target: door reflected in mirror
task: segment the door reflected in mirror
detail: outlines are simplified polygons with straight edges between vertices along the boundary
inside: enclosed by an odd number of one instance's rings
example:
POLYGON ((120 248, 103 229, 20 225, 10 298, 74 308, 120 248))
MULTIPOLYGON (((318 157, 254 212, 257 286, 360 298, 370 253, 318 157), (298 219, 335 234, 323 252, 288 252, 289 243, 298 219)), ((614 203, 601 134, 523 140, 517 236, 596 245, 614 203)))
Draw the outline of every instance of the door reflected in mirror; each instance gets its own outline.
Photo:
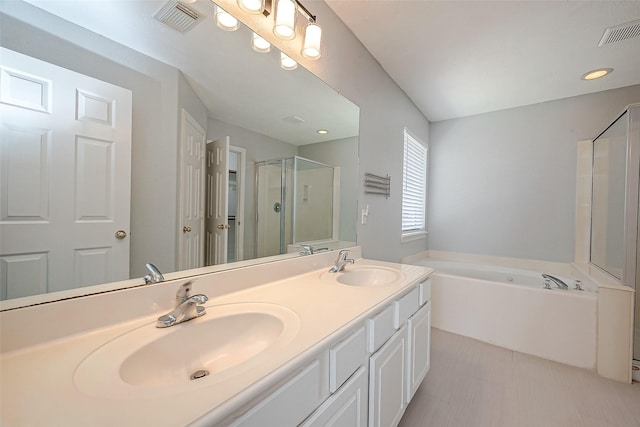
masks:
MULTIPOLYGON (((2 300, 67 290, 62 294, 23 300, 25 305, 101 291, 100 284, 132 279, 118 287, 142 284, 146 262, 152 262, 170 279, 196 274, 188 269, 227 262, 226 268, 233 268, 235 262, 261 261, 258 246, 260 219, 256 181, 258 163, 274 159, 306 158, 312 164, 330 165, 323 180, 299 182, 295 199, 279 201, 285 211, 296 207, 296 218, 283 242, 277 236, 278 253, 292 252, 303 239, 323 247, 336 248, 356 242, 356 217, 359 108, 302 67, 290 72, 279 68, 277 50, 261 55, 250 48, 251 31, 243 27, 232 33, 218 30, 213 21, 213 2, 199 0, 189 5, 203 17, 184 34, 152 18, 165 5, 164 1, 125 2, 108 0, 86 1, 31 0, 0 3, 0 40, 2 47, 130 92, 132 109, 126 116, 123 108, 108 109, 108 96, 97 97, 93 91, 72 86, 70 96, 77 108, 81 99, 89 114, 81 127, 60 132, 46 122, 40 125, 6 112, 11 103, 2 101, 2 205, 0 257, 2 300), (95 235, 82 231, 87 224, 100 225, 110 237, 107 244, 88 239, 67 250, 68 266, 58 268, 50 247, 42 243, 40 225, 54 222, 57 206, 83 206, 88 214, 75 212, 69 228, 61 232, 68 240, 95 235), (110 168, 111 151, 122 138, 101 134, 86 141, 87 126, 100 126, 95 120, 128 119, 130 123, 130 185, 121 188, 117 178, 127 175, 110 168), (213 184, 207 197, 206 142, 228 138, 226 181, 217 191, 213 184), (52 159, 65 156, 52 141, 71 140, 69 158, 76 158, 80 146, 85 156, 84 170, 76 164, 63 167, 69 172, 56 183, 51 176, 52 169, 42 168, 52 159), (5 238, 15 224, 26 221, 37 228, 18 247, 8 243, 19 238, 5 238), (114 207, 117 197, 130 193, 127 218, 103 213, 114 207), (322 218, 307 219, 305 209, 320 200, 331 200, 322 218), (124 272, 113 269, 114 253, 104 248, 127 247, 124 272), (41 129, 38 139, 29 133, 29 144, 17 145, 23 138, 4 138, 6 132, 41 129), (48 274, 57 270, 68 273, 57 279, 48 274), (22 193, 19 206, 14 195, 20 187, 22 193), (107 178, 99 178, 98 170, 108 171, 107 178), (316 130, 327 129, 330 133, 321 135, 316 130)), ((49 72, 27 72, 33 81, 53 81, 49 72)), ((4 64, 6 55, 2 55, 4 71, 19 69, 19 64, 4 64)), ((48 116, 46 112, 32 110, 34 115, 48 116)), ((76 109, 71 118, 79 122, 76 109)))

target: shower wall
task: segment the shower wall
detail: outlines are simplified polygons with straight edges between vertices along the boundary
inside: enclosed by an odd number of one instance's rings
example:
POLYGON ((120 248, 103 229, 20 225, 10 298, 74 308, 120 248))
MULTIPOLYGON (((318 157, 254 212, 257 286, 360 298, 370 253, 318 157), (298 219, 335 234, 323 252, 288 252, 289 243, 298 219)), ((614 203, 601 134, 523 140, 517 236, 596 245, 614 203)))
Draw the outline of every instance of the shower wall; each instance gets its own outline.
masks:
POLYGON ((337 224, 339 220, 339 169, 294 155, 293 158, 256 162, 256 201, 257 205, 256 228, 256 247, 258 256, 268 256, 286 253, 289 245, 324 240, 337 240, 337 224))
POLYGON ((296 175, 295 214, 295 233, 294 238, 296 242, 316 241, 333 236, 334 208, 334 168, 317 168, 316 169, 298 170, 296 175))

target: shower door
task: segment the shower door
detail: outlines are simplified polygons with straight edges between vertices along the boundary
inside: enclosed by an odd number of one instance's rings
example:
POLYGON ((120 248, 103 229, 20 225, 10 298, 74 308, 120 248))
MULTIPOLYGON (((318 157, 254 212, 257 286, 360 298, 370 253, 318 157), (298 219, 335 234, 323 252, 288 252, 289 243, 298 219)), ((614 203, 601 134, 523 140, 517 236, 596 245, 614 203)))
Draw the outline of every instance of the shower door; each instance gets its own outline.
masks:
POLYGON ((290 204, 292 183, 293 158, 256 162, 256 257, 263 257, 286 253, 287 243, 291 241, 291 208, 290 204))
POLYGON ((630 106, 603 132, 593 142, 593 173, 591 241, 591 251, 590 262, 617 279, 622 284, 636 289, 635 300, 634 345, 634 359, 640 360, 640 294, 639 290, 640 276, 640 254, 638 250, 640 246, 640 218, 638 214, 640 210, 640 103, 630 106))

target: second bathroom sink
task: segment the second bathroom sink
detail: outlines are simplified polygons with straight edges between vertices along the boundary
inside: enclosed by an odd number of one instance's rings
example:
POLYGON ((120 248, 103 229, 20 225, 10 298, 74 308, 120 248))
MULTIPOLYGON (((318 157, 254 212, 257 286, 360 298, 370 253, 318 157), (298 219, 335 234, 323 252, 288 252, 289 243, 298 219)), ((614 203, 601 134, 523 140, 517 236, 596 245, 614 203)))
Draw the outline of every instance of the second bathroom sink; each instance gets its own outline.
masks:
POLYGON ((347 266, 344 271, 335 273, 327 272, 322 274, 322 278, 326 280, 334 280, 341 284, 352 286, 377 286, 388 285, 400 281, 404 279, 404 275, 401 271, 385 267, 364 265, 362 266, 347 266))

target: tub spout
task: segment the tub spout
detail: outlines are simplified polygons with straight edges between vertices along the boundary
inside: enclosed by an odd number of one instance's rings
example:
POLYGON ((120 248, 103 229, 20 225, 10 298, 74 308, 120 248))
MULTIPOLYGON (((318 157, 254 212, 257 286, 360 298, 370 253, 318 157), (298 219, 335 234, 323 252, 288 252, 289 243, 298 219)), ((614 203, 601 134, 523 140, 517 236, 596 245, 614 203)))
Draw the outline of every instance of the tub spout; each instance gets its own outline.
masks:
POLYGON ((563 290, 568 290, 568 285, 560 279, 551 275, 542 273, 542 278, 547 279, 555 283, 557 287, 563 290))

